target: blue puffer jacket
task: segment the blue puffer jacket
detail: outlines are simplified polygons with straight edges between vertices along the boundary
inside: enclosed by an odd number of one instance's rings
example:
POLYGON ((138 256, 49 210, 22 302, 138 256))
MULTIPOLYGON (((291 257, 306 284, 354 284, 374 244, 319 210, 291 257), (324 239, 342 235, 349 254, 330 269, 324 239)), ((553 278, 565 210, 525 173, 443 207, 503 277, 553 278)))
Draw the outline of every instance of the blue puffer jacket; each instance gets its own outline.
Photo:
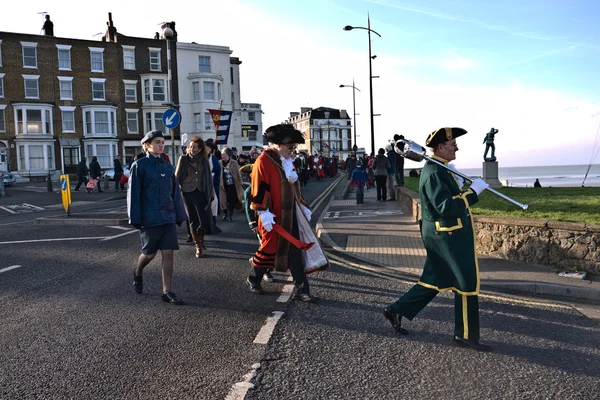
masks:
POLYGON ((162 158, 149 155, 134 162, 131 169, 127 199, 129 220, 131 225, 140 225, 145 228, 173 223, 180 224, 187 220, 179 186, 176 181, 174 167, 162 158))

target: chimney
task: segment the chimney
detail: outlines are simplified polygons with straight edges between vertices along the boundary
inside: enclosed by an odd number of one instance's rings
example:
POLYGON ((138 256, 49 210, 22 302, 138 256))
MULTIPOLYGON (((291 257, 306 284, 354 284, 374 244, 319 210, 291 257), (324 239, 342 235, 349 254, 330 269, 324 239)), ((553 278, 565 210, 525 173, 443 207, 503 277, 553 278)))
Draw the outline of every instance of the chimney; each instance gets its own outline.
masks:
POLYGON ((108 14, 107 29, 106 36, 105 34, 106 41, 116 43, 117 41, 117 30, 113 23, 112 18, 112 14, 110 11, 108 14))
POLYGON ((53 24, 51 20, 50 19, 50 15, 46 14, 45 16, 45 20, 44 24, 42 28, 46 36, 54 36, 53 28, 53 24))
POLYGON ((310 111, 313 109, 310 107, 301 107, 301 112, 302 114, 306 112, 310 111))

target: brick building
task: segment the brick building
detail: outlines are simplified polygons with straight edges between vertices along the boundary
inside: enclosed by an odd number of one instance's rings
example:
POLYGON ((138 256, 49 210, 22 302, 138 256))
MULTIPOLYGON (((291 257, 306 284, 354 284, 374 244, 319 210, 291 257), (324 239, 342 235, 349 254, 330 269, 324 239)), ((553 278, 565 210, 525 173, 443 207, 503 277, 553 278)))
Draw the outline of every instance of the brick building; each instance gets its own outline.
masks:
MULTIPOLYGON (((77 164, 84 155, 88 162, 96 155, 103 169, 112 168, 114 156, 120 153, 127 162, 141 151, 140 140, 145 132, 151 129, 165 129, 162 123, 162 113, 170 106, 167 51, 171 51, 172 83, 172 103, 178 104, 176 47, 159 38, 135 38, 116 33, 110 13, 106 36, 97 41, 18 33, 0 32, 0 170, 10 170, 32 180, 60 172, 75 173, 77 164)), ((178 140, 178 128, 174 133, 178 140)), ((168 23, 174 30, 174 23, 168 23)), ((177 139, 175 147, 180 147, 177 139)))

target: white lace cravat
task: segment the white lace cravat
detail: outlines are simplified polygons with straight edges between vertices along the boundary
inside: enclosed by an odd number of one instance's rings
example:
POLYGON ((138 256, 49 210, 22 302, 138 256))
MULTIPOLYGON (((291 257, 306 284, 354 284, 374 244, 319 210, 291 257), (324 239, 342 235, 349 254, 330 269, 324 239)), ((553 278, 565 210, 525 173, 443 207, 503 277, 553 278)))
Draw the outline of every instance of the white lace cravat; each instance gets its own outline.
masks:
POLYGON ((281 157, 282 165, 283 168, 287 179, 290 183, 295 183, 298 179, 298 175, 296 171, 294 169, 293 159, 291 158, 285 158, 281 157))

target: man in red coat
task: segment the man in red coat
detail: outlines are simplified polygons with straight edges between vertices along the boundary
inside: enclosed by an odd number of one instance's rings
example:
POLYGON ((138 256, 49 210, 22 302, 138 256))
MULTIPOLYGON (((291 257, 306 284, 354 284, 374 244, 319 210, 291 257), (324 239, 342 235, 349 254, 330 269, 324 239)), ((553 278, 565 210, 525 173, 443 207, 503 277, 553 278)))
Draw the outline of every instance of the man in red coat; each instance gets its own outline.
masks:
POLYGON ((251 293, 264 293, 260 283, 267 268, 273 268, 277 271, 290 271, 295 283, 294 299, 310 302, 315 299, 310 294, 309 283, 305 275, 301 250, 278 232, 282 229, 295 239, 299 238, 298 218, 310 219, 311 213, 300 192, 300 187, 292 156, 297 144, 306 142, 302 134, 291 125, 279 124, 268 128, 264 135, 272 145, 261 154, 254 163, 251 178, 251 203, 250 208, 258 214, 258 230, 262 240, 259 248, 251 259, 254 273, 247 278, 251 293), (275 225, 280 226, 274 230, 275 225))

